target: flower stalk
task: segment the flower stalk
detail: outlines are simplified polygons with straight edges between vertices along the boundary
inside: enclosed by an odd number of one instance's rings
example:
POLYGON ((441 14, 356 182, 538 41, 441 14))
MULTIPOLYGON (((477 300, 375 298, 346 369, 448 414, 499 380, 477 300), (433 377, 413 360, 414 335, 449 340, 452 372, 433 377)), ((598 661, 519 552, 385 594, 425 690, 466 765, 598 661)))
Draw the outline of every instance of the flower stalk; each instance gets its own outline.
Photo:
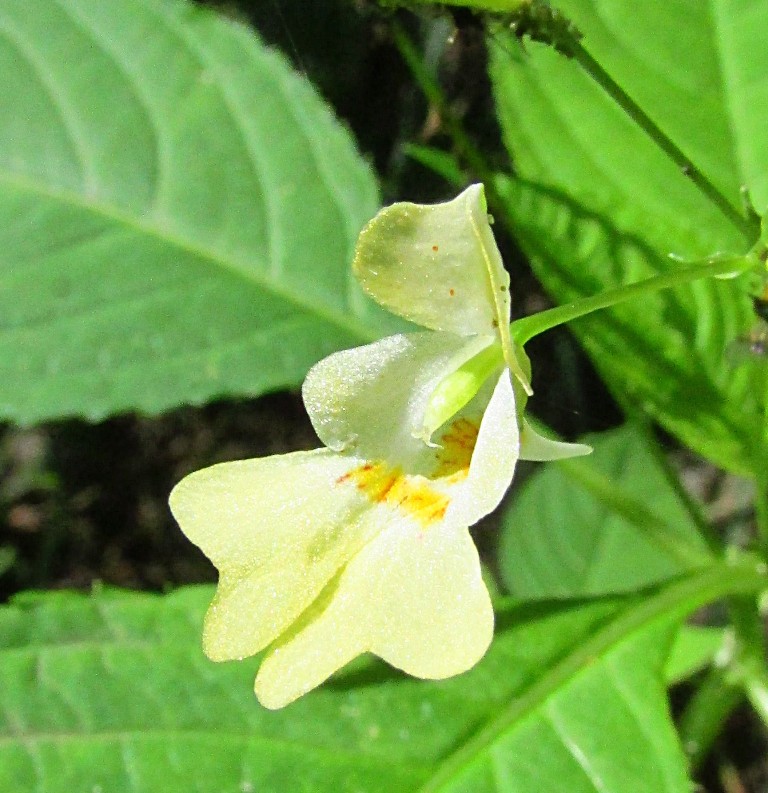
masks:
POLYGON ((665 289, 686 284, 707 277, 728 277, 735 276, 754 267, 754 261, 748 256, 735 256, 713 259, 678 267, 672 271, 631 284, 615 288, 590 297, 581 298, 557 307, 514 321, 511 326, 512 336, 518 344, 523 345, 536 336, 550 329, 600 310, 665 289))

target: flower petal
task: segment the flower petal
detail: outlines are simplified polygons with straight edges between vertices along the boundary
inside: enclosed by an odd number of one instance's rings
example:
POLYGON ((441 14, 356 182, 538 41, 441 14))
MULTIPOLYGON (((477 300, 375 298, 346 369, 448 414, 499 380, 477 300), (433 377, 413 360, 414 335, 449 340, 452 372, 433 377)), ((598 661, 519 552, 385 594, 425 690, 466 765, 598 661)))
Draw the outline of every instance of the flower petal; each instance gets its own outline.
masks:
POLYGON ((588 455, 592 452, 592 447, 578 443, 568 443, 554 440, 541 435, 535 431, 527 420, 523 419, 520 437, 520 459, 531 461, 538 461, 542 462, 588 455))
MULTIPOLYGON (((490 382, 487 388, 493 388, 491 397, 483 411, 467 477, 453 489, 446 519, 456 524, 472 525, 495 508, 504 496, 512 480, 519 455, 520 445, 514 392, 509 373, 505 368, 495 384, 490 382)), ((477 397, 479 406, 483 406, 489 397, 481 392, 477 397)), ((470 402, 469 411, 474 406, 470 402)))
POLYGON ((404 522, 392 526, 367 545, 348 565, 322 598, 322 605, 294 631, 288 632, 268 654, 258 673, 254 689, 265 707, 280 708, 313 688, 359 654, 370 651, 409 674, 430 679, 450 677, 470 668, 483 656, 492 638, 493 612, 488 594, 481 577, 478 555, 466 528, 438 525, 422 531, 404 522))
POLYGON ((493 340, 490 336, 466 338, 449 333, 423 332, 391 336, 372 344, 336 353, 321 361, 309 371, 303 387, 304 402, 318 436, 328 447, 372 460, 389 460, 401 466, 410 473, 430 473, 424 466, 432 460, 424 441, 414 436, 422 435, 427 405, 433 393, 446 374, 452 372, 493 340))
POLYGON ((220 464, 191 474, 178 484, 170 496, 171 509, 186 536, 201 548, 221 572, 219 586, 204 623, 204 650, 214 661, 240 658, 257 653, 284 631, 315 598, 340 567, 383 527, 373 517, 370 502, 357 489, 338 485, 348 473, 363 462, 355 458, 338 456, 326 450, 320 450, 220 464))
POLYGON ((471 186, 452 201, 434 205, 421 205, 403 202, 384 208, 360 233, 353 268, 364 289, 377 301, 395 313, 428 328, 465 335, 478 334, 497 334, 510 322, 509 277, 505 270, 489 224, 483 188, 480 184, 471 186))

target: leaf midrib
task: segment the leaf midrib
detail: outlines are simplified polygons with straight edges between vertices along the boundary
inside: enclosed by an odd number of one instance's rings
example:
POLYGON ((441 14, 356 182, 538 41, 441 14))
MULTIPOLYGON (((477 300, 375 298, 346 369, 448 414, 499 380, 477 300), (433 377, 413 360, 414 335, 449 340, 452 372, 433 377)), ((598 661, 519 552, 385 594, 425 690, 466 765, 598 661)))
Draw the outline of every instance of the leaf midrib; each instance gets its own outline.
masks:
POLYGON ((299 294, 288 291, 255 270, 246 268, 236 260, 228 260, 212 249, 193 242, 150 223, 146 223, 110 204, 99 204, 84 199, 71 191, 58 189, 13 172, 0 169, 0 182, 9 188, 24 192, 89 213, 97 217, 118 225, 129 232, 147 237, 208 263, 217 271, 222 271, 238 277, 250 287, 257 287, 268 292, 294 306, 299 310, 319 318, 331 325, 363 342, 375 341, 378 337, 371 329, 361 322, 354 322, 344 315, 329 311, 327 307, 314 305, 299 294))

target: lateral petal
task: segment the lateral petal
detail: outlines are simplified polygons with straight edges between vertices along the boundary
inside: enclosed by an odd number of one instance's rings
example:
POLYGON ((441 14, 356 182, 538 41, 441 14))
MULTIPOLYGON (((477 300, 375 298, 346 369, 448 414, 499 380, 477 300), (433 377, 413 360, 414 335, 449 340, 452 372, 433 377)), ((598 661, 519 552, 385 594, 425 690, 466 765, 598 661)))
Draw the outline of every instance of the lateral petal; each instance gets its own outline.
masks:
POLYGON ((355 489, 341 485, 346 474, 364 462, 352 457, 344 457, 322 450, 219 464, 189 475, 176 486, 170 497, 171 510, 187 537, 198 545, 220 571, 220 583, 205 620, 203 641, 206 654, 214 660, 238 659, 257 653, 284 631, 313 601, 339 568, 383 527, 372 519, 370 501, 355 489))
POLYGON ((377 536, 347 566, 325 594, 322 606, 297 630, 280 639, 261 666, 254 685, 258 698, 267 707, 280 708, 312 689, 360 653, 370 651, 409 674, 428 679, 439 679, 459 674, 474 665, 486 651, 493 633, 493 612, 487 591, 481 577, 478 555, 466 528, 443 525, 421 530, 404 521, 377 536))
MULTIPOLYGON (((478 394, 479 428, 466 479, 457 483, 451 494, 451 502, 446 519, 455 524, 472 525, 495 508, 500 502, 511 483, 519 455, 520 444, 514 393, 509 371, 505 369, 495 383, 489 382, 486 387, 493 390, 491 396, 478 394)), ((470 402, 468 416, 472 415, 472 406, 470 402)), ((463 420, 460 414, 458 421, 463 420)))
POLYGON ((318 436, 329 448, 373 460, 393 460, 411 473, 429 473, 428 465, 432 456, 423 440, 414 436, 423 434, 425 413, 431 396, 444 377, 493 341, 492 337, 472 337, 468 339, 454 334, 428 331, 419 333, 395 335, 365 346, 336 353, 321 361, 309 371, 303 387, 304 402, 318 436))

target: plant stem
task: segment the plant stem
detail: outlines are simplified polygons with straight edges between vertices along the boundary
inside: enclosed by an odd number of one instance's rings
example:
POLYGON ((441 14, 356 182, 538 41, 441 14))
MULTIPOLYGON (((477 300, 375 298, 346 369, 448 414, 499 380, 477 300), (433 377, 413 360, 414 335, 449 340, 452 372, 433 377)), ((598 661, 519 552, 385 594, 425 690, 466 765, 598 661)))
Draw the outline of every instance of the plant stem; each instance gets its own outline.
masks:
POLYGON ((728 605, 733 629, 733 649, 725 667, 711 669, 686 707, 680 719, 680 733, 682 745, 688 755, 692 768, 696 769, 704 760, 722 729, 723 724, 730 714, 746 697, 764 724, 768 725, 768 676, 765 665, 765 640, 761 616, 754 596, 731 596, 728 605))
POLYGON ((584 70, 624 111, 682 171, 697 187, 701 192, 742 235, 751 246, 759 234, 759 221, 747 217, 723 195, 723 194, 648 115, 616 82, 576 39, 569 46, 569 54, 584 70))
POLYGON ((736 256, 727 258, 707 261, 676 268, 672 271, 631 284, 611 289, 594 296, 578 299, 569 303, 514 321, 511 325, 512 336, 518 344, 524 345, 531 339, 545 331, 593 312, 613 306, 622 302, 661 290, 688 283, 702 278, 739 272, 754 267, 753 262, 745 257, 736 256))
POLYGON ((401 24, 395 19, 390 23, 394 41, 409 70, 428 102, 436 109, 447 132, 456 147, 460 156, 464 160, 478 180, 484 183, 488 203, 496 210, 504 207, 504 203, 495 187, 495 176, 482 153, 467 134, 460 120, 456 117, 436 79, 425 66, 420 54, 401 24))
POLYGON ((733 682, 740 686, 758 716, 768 727, 768 669, 766 669, 766 640, 762 617, 755 596, 732 596, 728 602, 731 619, 735 634, 735 652, 728 671, 733 682))

